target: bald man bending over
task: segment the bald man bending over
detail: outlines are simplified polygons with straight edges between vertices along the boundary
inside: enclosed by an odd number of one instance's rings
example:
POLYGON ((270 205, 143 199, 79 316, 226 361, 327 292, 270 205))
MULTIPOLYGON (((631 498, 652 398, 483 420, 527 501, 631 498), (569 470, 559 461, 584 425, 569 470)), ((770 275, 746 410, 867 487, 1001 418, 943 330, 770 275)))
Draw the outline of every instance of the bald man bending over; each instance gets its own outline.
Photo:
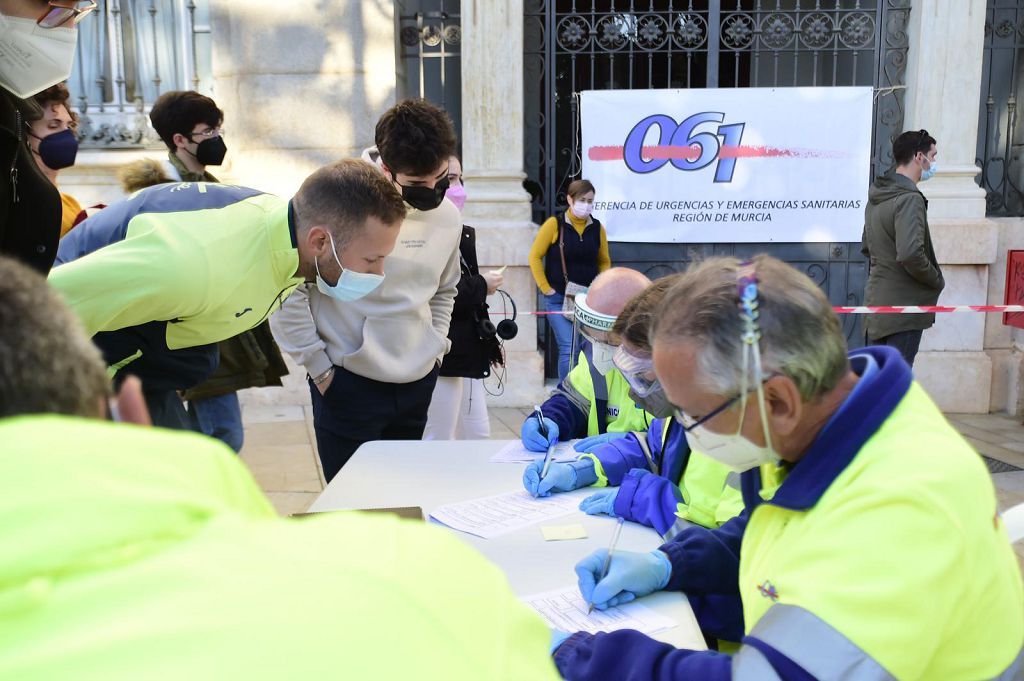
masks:
POLYGON ((545 451, 549 445, 560 440, 586 438, 575 445, 578 452, 589 452, 597 445, 635 431, 646 431, 652 417, 639 408, 629 396, 629 385, 614 365, 612 359, 619 341, 608 336, 616 318, 630 300, 648 287, 652 282, 644 275, 629 268, 615 267, 598 274, 585 294, 576 297, 575 321, 585 341, 576 364, 541 408, 544 419, 543 425, 535 415, 527 418, 520 430, 524 445, 534 451, 545 451))

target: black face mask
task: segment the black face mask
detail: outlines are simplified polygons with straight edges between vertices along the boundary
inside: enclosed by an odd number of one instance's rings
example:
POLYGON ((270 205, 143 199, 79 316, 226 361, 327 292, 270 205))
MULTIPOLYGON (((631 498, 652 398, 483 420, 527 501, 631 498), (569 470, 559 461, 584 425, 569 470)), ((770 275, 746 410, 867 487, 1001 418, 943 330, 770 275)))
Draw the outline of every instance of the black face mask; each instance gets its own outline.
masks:
POLYGON ((223 136, 218 136, 206 139, 199 143, 195 155, 198 162, 205 166, 218 166, 223 162, 227 149, 223 136))
MULTIPOLYGON (((433 188, 422 186, 408 186, 399 184, 403 200, 415 209, 422 211, 429 211, 437 208, 444 199, 450 184, 447 177, 438 181, 433 188)), ((397 184, 396 176, 392 172, 392 179, 397 184)))
POLYGON ((638 397, 631 388, 628 394, 631 399, 642 409, 656 418, 667 418, 673 414, 673 410, 672 406, 668 401, 663 390, 656 390, 644 398, 638 397))

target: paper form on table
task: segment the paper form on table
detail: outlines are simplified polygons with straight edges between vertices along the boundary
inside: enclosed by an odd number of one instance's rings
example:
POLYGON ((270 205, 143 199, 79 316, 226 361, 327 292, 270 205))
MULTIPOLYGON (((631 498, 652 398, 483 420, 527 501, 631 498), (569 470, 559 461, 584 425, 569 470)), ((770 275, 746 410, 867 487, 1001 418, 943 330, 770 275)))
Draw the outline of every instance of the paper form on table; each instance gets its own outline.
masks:
POLYGON ((524 490, 445 505, 434 509, 429 516, 450 528, 488 539, 508 533, 549 519, 566 515, 578 511, 579 495, 556 494, 548 497, 535 498, 524 490))
MULTIPOLYGON (((521 440, 514 440, 507 444, 489 459, 491 463, 530 463, 534 461, 543 461, 546 452, 536 452, 526 449, 523 445, 521 440)), ((580 439, 574 439, 558 443, 555 447, 552 461, 557 462, 567 462, 576 460, 581 454, 572 447, 580 439)))
POLYGON ((539 613, 551 628, 570 633, 581 631, 592 633, 607 632, 625 629, 633 629, 646 634, 652 634, 677 626, 676 622, 672 619, 656 612, 639 603, 633 602, 603 610, 595 610, 588 616, 587 611, 588 606, 576 586, 565 588, 524 597, 520 599, 539 613))

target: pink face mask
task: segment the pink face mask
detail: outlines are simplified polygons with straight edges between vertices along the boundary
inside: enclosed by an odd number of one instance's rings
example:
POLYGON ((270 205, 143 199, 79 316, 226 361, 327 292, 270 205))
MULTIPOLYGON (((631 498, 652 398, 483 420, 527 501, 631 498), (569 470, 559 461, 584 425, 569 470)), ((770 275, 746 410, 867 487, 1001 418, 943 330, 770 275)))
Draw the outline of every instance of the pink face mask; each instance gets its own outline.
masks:
POLYGON ((571 207, 571 211, 575 217, 582 219, 588 217, 592 212, 593 208, 593 204, 589 202, 578 200, 576 200, 571 207))
POLYGON ((446 197, 462 212, 466 199, 466 192, 464 186, 460 185, 451 185, 446 191, 446 197))

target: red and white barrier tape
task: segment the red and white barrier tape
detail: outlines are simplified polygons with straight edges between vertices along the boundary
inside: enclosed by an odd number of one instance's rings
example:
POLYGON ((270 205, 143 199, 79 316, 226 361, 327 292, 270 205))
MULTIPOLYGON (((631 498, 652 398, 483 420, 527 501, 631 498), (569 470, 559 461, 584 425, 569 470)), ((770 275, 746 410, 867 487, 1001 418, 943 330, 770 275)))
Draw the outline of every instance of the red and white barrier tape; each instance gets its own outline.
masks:
MULTIPOLYGON (((939 313, 981 312, 1004 313, 1024 313, 1024 305, 958 305, 954 306, 864 306, 844 307, 838 306, 832 309, 839 314, 906 314, 939 313)), ((540 316, 549 315, 560 315, 569 316, 569 313, 558 311, 532 311, 530 312, 520 312, 519 314, 540 316)), ((505 313, 491 310, 490 315, 501 315, 505 313)))
POLYGON ((873 306, 833 307, 834 311, 839 314, 904 314, 937 313, 982 312, 1011 313, 1024 312, 1024 305, 956 305, 954 306, 873 306))

